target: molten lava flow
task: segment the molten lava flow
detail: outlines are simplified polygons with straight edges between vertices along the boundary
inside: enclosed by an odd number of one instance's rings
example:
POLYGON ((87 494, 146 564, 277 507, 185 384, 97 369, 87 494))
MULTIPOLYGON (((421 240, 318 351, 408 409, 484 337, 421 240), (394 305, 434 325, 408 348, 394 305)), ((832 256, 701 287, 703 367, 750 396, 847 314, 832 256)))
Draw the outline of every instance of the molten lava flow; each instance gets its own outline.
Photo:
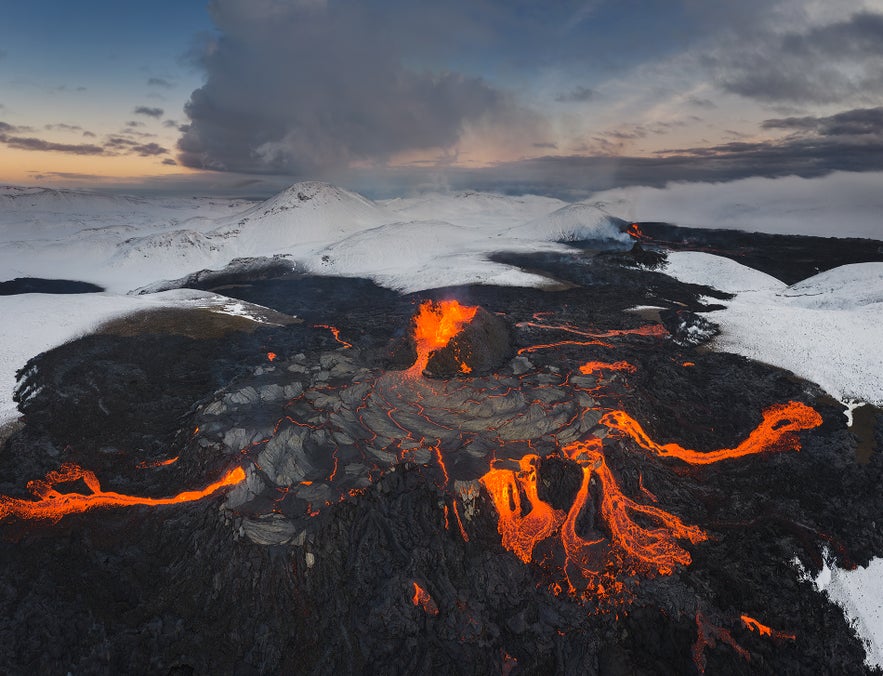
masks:
POLYGON ((186 491, 167 498, 150 498, 103 491, 95 473, 73 464, 63 464, 60 469, 50 472, 44 480, 29 481, 27 488, 38 500, 30 500, 0 496, 0 520, 9 516, 21 519, 49 520, 54 524, 67 514, 81 513, 92 509, 141 505, 153 506, 192 502, 207 497, 224 487, 236 485, 243 481, 246 475, 242 467, 237 467, 229 471, 219 480, 198 491, 186 491), (57 484, 73 482, 81 479, 91 493, 61 493, 54 488, 57 484))
POLYGON ((315 324, 312 328, 323 328, 329 330, 332 334, 332 336, 336 342, 343 346, 344 349, 352 348, 352 344, 340 338, 340 332, 338 328, 331 325, 323 324, 315 324))
POLYGON ((756 632, 762 636, 766 636, 778 640, 796 640, 796 635, 789 633, 775 630, 761 623, 757 620, 743 613, 740 617, 743 624, 748 630, 756 632))
POLYGON ((547 324, 535 322, 519 322, 516 326, 520 328, 527 327, 565 332, 591 339, 589 340, 566 340, 549 343, 532 345, 518 349, 518 355, 545 349, 551 349, 569 346, 598 346, 612 349, 612 344, 598 339, 632 335, 654 337, 663 337, 669 334, 666 328, 660 324, 650 324, 632 329, 614 329, 600 332, 582 330, 566 324, 547 324))
POLYGON ((525 563, 530 563, 535 545, 553 534, 560 526, 564 519, 564 513, 539 500, 537 485, 536 464, 538 456, 530 454, 520 459, 520 470, 517 474, 510 470, 491 470, 479 479, 490 495, 499 515, 498 529, 502 537, 502 545, 514 553, 525 563), (519 486, 523 489, 530 511, 524 516, 519 486))
POLYGON ((580 372, 585 375, 593 374, 603 370, 612 371, 624 371, 629 373, 633 373, 637 370, 635 366, 625 361, 611 362, 589 361, 579 367, 580 372))
POLYGON ((583 482, 567 517, 561 537, 570 563, 575 563, 590 581, 599 571, 593 567, 594 557, 593 546, 599 544, 599 540, 584 541, 576 532, 576 519, 589 501, 589 487, 593 472, 599 481, 601 489, 600 514, 610 534, 612 553, 624 563, 630 571, 644 575, 671 574, 677 565, 689 565, 691 558, 689 553, 678 545, 676 540, 687 540, 694 544, 706 540, 707 536, 700 528, 683 523, 678 517, 657 507, 638 503, 624 495, 606 462, 597 439, 570 443, 562 449, 567 456, 582 465, 583 482), (658 522, 658 527, 644 527, 641 523, 658 522), (641 524, 633 519, 632 514, 640 519, 641 524))
POLYGON ((627 230, 627 234, 636 240, 649 239, 649 237, 643 233, 637 223, 631 223, 627 230))
POLYGON ((434 616, 439 614, 439 610, 437 605, 426 590, 421 587, 417 582, 413 582, 414 593, 411 599, 413 604, 422 608, 426 613, 434 616))
POLYGON ((697 611, 696 615, 697 637, 692 649, 693 660, 699 672, 704 674, 706 665, 705 651, 706 647, 716 647, 718 639, 722 641, 731 647, 746 661, 750 661, 750 653, 738 644, 727 629, 715 625, 708 621, 702 613, 697 611))
POLYGON ((657 507, 638 503, 624 495, 604 458, 600 439, 590 438, 565 445, 561 451, 581 466, 583 478, 572 506, 566 515, 540 500, 537 492, 536 455, 525 455, 520 462, 521 471, 492 469, 481 478, 481 483, 489 493, 499 515, 498 529, 502 537, 502 545, 525 563, 531 562, 535 545, 559 531, 566 559, 564 571, 570 593, 613 602, 624 589, 624 575, 670 575, 678 565, 689 565, 692 556, 676 542, 684 539, 694 544, 706 540, 708 536, 700 528, 686 524, 678 517, 657 507), (578 532, 578 518, 591 504, 600 504, 599 514, 594 517, 606 524, 605 532, 595 531, 596 537, 585 539, 578 532), (570 574, 575 569, 584 580, 579 591, 570 574), (531 511, 523 516, 522 490, 531 511), (600 489, 599 499, 594 501, 591 492, 594 485, 600 489))
POLYGON ((728 448, 707 452, 703 452, 687 449, 675 443, 658 444, 649 437, 637 421, 622 410, 614 410, 604 415, 599 422, 631 437, 639 446, 662 457, 674 457, 690 464, 702 465, 764 452, 778 450, 800 450, 800 444, 795 432, 818 427, 822 422, 822 417, 812 408, 799 402, 789 402, 771 407, 764 411, 762 421, 743 442, 734 448, 728 448))
POLYGON ((140 462, 135 466, 139 469, 143 469, 154 468, 165 466, 169 466, 177 462, 180 457, 176 456, 174 457, 162 460, 150 461, 144 461, 140 462))
POLYGON ((266 353, 267 359, 272 362, 276 359, 278 355, 271 351, 266 353))
POLYGON ((428 301, 421 304, 419 311, 415 319, 414 337, 418 355, 415 364, 406 372, 409 377, 418 377, 425 369, 433 351, 446 347, 450 340, 460 332, 474 317, 479 308, 472 306, 465 306, 454 300, 446 300, 438 302, 428 301))

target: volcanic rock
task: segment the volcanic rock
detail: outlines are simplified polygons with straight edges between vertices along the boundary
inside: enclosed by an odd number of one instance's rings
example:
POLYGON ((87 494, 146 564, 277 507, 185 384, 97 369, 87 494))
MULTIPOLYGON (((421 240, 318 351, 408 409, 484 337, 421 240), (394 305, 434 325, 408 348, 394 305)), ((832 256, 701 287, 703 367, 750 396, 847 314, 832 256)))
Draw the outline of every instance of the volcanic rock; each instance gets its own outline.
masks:
POLYGON ((479 307, 474 317, 459 334, 450 340, 447 346, 435 351, 430 357, 424 373, 430 377, 447 378, 462 374, 466 370, 461 366, 465 363, 470 375, 491 372, 503 365, 512 355, 512 347, 508 327, 501 318, 479 307))
POLYGON ((720 333, 720 329, 713 323, 696 313, 686 310, 670 310, 660 311, 660 318, 664 326, 670 333, 675 343, 683 347, 698 346, 710 340, 720 333))

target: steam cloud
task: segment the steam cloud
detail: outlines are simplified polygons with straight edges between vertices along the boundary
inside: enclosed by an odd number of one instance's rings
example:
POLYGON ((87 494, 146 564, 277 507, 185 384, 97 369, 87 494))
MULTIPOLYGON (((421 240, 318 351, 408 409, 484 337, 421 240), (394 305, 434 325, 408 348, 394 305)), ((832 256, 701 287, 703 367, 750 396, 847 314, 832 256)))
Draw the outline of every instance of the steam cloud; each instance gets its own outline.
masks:
POLYGON ((522 113, 507 95, 481 79, 452 72, 432 72, 403 64, 403 46, 395 44, 385 23, 393 19, 366 4, 351 0, 335 3, 301 1, 284 5, 270 0, 214 0, 209 7, 222 37, 205 45, 199 59, 207 74, 207 84, 193 92, 185 110, 192 123, 179 141, 179 161, 186 166, 256 173, 317 174, 358 161, 381 162, 396 153, 413 149, 446 148, 455 143, 467 123, 490 119, 517 124, 522 113))

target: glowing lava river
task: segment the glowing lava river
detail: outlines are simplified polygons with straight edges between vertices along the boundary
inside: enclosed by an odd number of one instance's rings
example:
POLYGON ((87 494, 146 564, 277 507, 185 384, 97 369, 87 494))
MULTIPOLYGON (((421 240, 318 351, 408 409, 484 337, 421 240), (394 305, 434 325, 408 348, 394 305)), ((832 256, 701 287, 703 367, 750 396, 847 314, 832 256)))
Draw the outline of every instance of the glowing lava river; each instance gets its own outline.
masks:
MULTIPOLYGON (((629 312, 647 292, 597 293, 575 276, 574 289, 555 292, 478 287, 410 297, 328 281, 327 305, 297 325, 216 339, 94 336, 36 359, 21 374, 18 396, 27 423, 5 442, 0 519, 2 578, 0 608, 9 619, 2 644, 4 671, 211 673, 330 673, 334 671, 400 673, 775 673, 862 668, 863 650, 843 618, 804 578, 828 556, 847 568, 865 560, 879 543, 864 522, 877 506, 856 500, 879 475, 879 463, 856 465, 837 404, 816 387, 759 363, 700 349, 682 340, 683 308, 703 309, 695 289, 659 280, 655 300, 676 305, 678 321, 629 312), (114 385, 115 396, 85 395, 90 377, 114 385)), ((243 285, 253 301, 293 313, 284 302, 309 280, 243 285)), ((606 263, 591 275, 612 274, 622 286, 643 273, 606 263)))

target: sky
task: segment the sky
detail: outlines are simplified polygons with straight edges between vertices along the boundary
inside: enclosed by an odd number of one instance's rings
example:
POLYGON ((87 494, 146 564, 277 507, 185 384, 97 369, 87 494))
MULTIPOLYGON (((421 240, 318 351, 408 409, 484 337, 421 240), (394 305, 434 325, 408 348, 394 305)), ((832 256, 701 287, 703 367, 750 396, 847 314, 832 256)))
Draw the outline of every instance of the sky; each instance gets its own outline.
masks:
POLYGON ((179 192, 267 193, 299 179, 327 180, 377 196, 426 188, 471 188, 580 197, 605 189, 686 181, 729 181, 753 177, 822 176, 834 171, 883 171, 883 0, 472 0, 128 0, 35 0, 24 2, 3 1, 0 29, 0 179, 2 183, 179 192))

